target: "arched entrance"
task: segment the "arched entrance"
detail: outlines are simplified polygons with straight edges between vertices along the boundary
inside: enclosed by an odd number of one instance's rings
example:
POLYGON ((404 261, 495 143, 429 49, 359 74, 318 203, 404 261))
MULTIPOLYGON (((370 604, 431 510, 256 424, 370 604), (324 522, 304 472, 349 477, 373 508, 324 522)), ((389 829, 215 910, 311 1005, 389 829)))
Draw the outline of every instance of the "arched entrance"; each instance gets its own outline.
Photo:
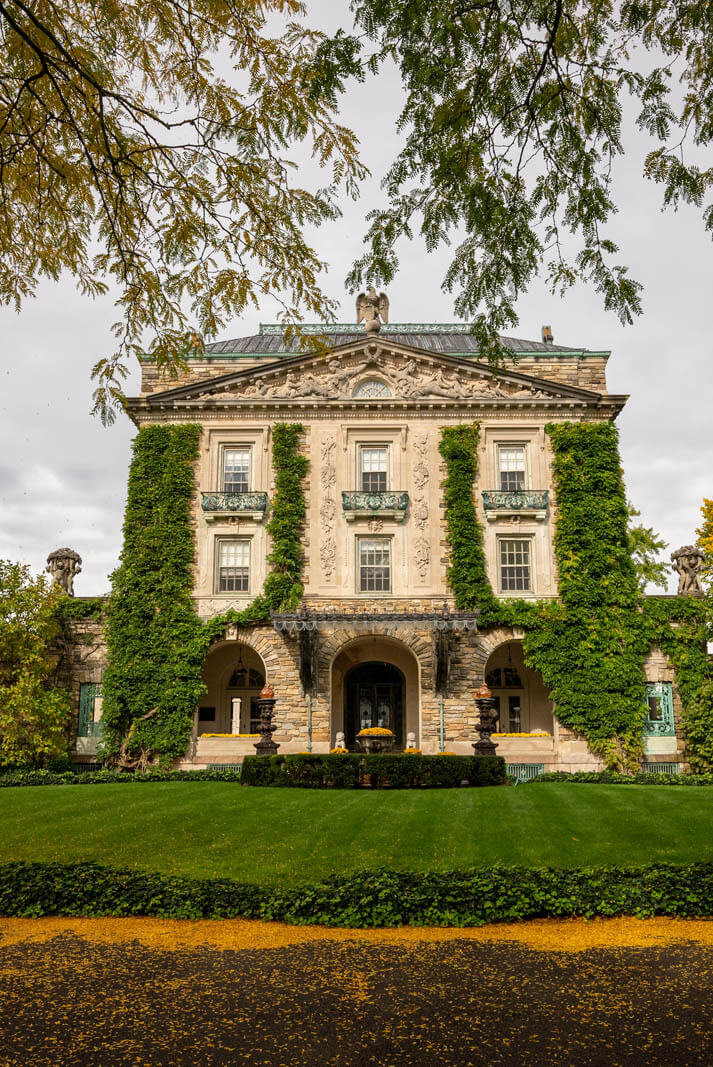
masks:
POLYGON ((380 661, 370 661, 352 668, 345 677, 344 687, 345 699, 345 717, 344 721, 347 746, 351 748, 356 744, 356 736, 361 729, 372 727, 380 727, 392 730, 394 734, 394 747, 403 747, 403 718, 405 687, 403 674, 399 669, 388 663, 380 661))
POLYGON ((257 713, 257 698, 265 682, 265 667, 258 653, 248 645, 235 641, 223 643, 211 649, 203 667, 203 679, 209 690, 202 698, 198 711, 197 736, 208 733, 230 734, 235 733, 251 734, 259 731, 259 717, 257 713))
POLYGON ((518 734, 533 733, 551 734, 553 730, 552 703, 540 673, 525 666, 522 643, 516 639, 505 643, 496 648, 487 661, 485 672, 485 681, 498 703, 499 716, 497 732, 518 734))
POLYGON ((418 659, 409 646, 395 638, 378 635, 360 636, 345 643, 335 654, 330 668, 331 691, 331 745, 335 745, 337 733, 344 732, 348 747, 355 747, 355 737, 363 723, 373 726, 386 725, 395 732, 395 749, 404 747, 409 733, 413 733, 418 746, 420 735, 420 671, 418 659))

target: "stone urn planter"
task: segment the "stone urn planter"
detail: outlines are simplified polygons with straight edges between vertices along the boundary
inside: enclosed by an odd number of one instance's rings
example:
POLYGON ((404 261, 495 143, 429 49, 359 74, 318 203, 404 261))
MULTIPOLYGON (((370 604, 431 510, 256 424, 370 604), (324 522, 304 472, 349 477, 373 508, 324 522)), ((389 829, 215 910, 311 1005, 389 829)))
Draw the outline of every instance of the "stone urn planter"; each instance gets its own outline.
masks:
POLYGON ((356 736, 356 740, 362 749, 368 754, 376 754, 390 751, 394 742, 394 735, 392 731, 388 729, 379 727, 372 727, 361 730, 356 736))

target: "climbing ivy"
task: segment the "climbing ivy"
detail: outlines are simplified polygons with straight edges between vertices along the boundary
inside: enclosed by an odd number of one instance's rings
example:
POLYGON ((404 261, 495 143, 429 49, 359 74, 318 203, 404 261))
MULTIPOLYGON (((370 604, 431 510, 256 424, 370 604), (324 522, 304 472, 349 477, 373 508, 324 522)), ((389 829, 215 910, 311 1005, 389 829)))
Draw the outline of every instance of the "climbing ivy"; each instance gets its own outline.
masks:
POLYGON ((203 624, 192 603, 195 549, 190 507, 195 489, 194 469, 201 431, 198 425, 143 427, 135 438, 124 527, 124 544, 107 609, 108 666, 104 678, 104 720, 108 753, 116 753, 123 740, 126 751, 168 762, 185 751, 199 697, 206 690, 200 673, 210 642, 222 634, 228 621, 244 627, 268 622, 271 610, 295 608, 302 593, 303 554, 299 538, 306 509, 301 482, 307 471, 307 461, 299 452, 300 425, 279 424, 273 430, 274 501, 267 529, 271 537, 270 568, 263 590, 243 612, 230 611, 203 624))
POLYGON ((710 601, 687 597, 647 597, 644 603, 642 617, 648 646, 658 645, 673 665, 676 672, 676 682, 682 705, 682 724, 688 745, 691 767, 694 772, 705 772, 713 769, 713 666, 707 654, 707 644, 711 631, 711 608, 710 601))
POLYGON ((482 615, 498 610, 498 604, 493 594, 487 575, 482 532, 474 503, 473 492, 478 470, 479 423, 468 424, 442 428, 439 450, 445 461, 446 477, 443 484, 446 522, 450 553, 447 580, 454 595, 457 609, 463 611, 480 610, 482 615))
POLYGON ((593 751, 603 757, 609 766, 637 766, 642 753, 645 678, 643 666, 647 648, 640 620, 641 598, 629 549, 627 528, 628 512, 619 458, 617 430, 611 422, 592 423, 550 424, 546 427, 554 454, 553 475, 558 511, 554 547, 559 574, 559 602, 540 605, 537 626, 526 630, 524 649, 528 664, 540 671, 556 705, 558 721, 584 735, 593 751))
POLYGON ((638 588, 627 535, 627 505, 621 471, 616 428, 610 423, 549 424, 546 428, 554 454, 553 477, 558 509, 554 547, 559 573, 559 600, 542 602, 495 598, 487 577, 482 534, 473 499, 479 434, 477 424, 443 429, 440 450, 446 462, 445 507, 451 558, 447 576, 459 610, 480 609, 480 628, 508 625, 524 628, 523 649, 527 665, 540 672, 554 700, 560 723, 584 735, 592 750, 603 757, 609 767, 635 768, 641 758, 644 717, 645 658, 653 644, 658 644, 674 663, 684 709, 684 721, 693 767, 704 769, 713 759, 713 682, 705 651, 707 612, 700 602, 645 598, 638 588))
POLYGON ((198 455, 200 427, 192 424, 177 426, 156 425, 140 428, 134 442, 123 533, 124 541, 119 566, 112 576, 112 590, 107 609, 107 639, 108 663, 104 678, 103 716, 107 748, 115 751, 129 730, 131 750, 169 759, 181 755, 190 732, 195 707, 203 688, 199 663, 193 651, 196 617, 192 602, 194 545, 191 523, 191 502, 194 491, 194 465, 198 455))

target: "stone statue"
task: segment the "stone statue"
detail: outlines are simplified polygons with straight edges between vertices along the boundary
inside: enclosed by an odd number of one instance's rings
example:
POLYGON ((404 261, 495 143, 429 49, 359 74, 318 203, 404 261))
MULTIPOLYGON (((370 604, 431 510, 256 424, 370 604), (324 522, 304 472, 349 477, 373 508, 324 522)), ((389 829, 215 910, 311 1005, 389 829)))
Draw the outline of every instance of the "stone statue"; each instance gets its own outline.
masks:
POLYGON ((706 558, 703 553, 697 546, 687 545, 680 548, 671 554, 672 568, 679 576, 679 582, 677 594, 683 596, 703 596, 703 590, 700 579, 701 572, 706 558))
POLYGON ((346 749, 345 733, 339 731, 336 735, 336 739, 335 748, 340 749, 346 749))
POLYGON ((367 334, 379 333, 381 321, 388 323, 389 302, 387 295, 383 292, 378 296, 374 288, 370 286, 365 293, 360 293, 357 297, 356 305, 357 323, 364 321, 367 334))
POLYGON ((416 749, 416 736, 414 732, 408 732, 407 734, 407 738, 406 749, 416 749))
POLYGON ((46 571, 51 575, 53 586, 57 586, 70 596, 74 596, 73 583, 74 578, 81 570, 82 560, 78 553, 69 548, 59 548, 48 555, 46 571))

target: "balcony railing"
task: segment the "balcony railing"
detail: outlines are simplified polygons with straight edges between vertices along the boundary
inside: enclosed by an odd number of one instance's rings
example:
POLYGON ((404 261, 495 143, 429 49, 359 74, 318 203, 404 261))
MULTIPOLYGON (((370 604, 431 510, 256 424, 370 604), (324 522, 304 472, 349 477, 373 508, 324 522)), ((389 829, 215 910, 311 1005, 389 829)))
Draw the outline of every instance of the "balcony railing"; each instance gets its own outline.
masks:
POLYGON ((499 514, 524 514, 540 519, 544 519, 547 513, 549 495, 547 490, 540 491, 520 490, 500 491, 482 491, 483 507, 486 517, 490 521, 495 520, 499 514))
POLYGON ((344 515, 347 521, 360 517, 392 518, 402 522, 405 518, 409 502, 409 494, 405 491, 385 491, 379 492, 357 491, 342 491, 342 506, 344 515))
POLYGON ((260 522, 264 518, 267 507, 268 499, 267 493, 261 492, 244 492, 240 493, 228 492, 203 492, 201 496, 201 504, 202 510, 206 517, 215 519, 225 516, 231 516, 248 517, 260 522))

